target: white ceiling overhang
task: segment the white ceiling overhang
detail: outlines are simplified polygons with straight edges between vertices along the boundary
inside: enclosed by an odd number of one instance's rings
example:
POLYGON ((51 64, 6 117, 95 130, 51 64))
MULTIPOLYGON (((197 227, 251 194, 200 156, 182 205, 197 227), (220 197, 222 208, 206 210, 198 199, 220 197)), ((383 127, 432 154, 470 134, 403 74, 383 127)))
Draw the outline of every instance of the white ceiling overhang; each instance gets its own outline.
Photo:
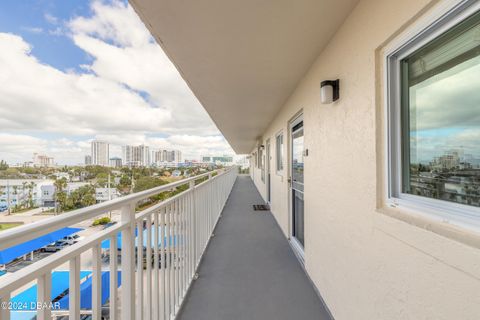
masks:
POLYGON ((244 0, 240 1, 220 0, 130 0, 130 2, 152 34, 175 65, 191 89, 235 151, 240 154, 250 152, 254 146, 258 137, 262 135, 268 126, 314 61, 353 8, 358 0, 244 0))

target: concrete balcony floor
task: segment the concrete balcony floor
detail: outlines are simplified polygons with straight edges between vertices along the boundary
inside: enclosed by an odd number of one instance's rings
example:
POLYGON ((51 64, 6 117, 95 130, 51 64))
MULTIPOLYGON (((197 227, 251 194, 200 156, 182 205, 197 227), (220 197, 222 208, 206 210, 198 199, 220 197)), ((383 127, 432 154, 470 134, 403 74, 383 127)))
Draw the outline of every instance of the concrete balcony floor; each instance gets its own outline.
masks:
POLYGON ((318 320, 331 319, 276 222, 269 211, 253 211, 252 204, 262 204, 263 201, 249 176, 239 176, 230 195, 216 229, 199 269, 199 278, 194 282, 178 319, 185 320, 272 320, 313 319, 318 320))

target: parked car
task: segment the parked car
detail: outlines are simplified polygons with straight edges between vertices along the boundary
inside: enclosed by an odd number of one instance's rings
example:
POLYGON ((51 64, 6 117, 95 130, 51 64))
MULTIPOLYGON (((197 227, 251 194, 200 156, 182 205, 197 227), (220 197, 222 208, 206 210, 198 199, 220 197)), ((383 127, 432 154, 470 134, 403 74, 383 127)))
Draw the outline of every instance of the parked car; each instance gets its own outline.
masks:
POLYGON ((6 211, 8 208, 7 204, 5 203, 0 203, 0 212, 6 211))
POLYGON ((77 234, 73 234, 75 235, 70 235, 63 238, 61 241, 67 242, 70 246, 71 245, 80 241, 84 239, 85 238, 80 236, 77 234))
POLYGON ((56 252, 70 245, 69 243, 65 241, 60 240, 53 243, 46 246, 47 247, 42 248, 42 251, 47 252, 56 252))

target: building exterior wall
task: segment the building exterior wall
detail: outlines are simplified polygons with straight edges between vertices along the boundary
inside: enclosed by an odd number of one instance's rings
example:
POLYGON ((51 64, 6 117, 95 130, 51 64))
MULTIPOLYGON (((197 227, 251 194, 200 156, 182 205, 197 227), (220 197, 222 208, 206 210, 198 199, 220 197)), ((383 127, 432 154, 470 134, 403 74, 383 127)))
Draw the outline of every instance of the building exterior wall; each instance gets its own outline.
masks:
POLYGON ((109 164, 109 146, 108 142, 95 140, 91 142, 91 164, 95 165, 104 166, 108 166, 109 164))
POLYGON ((159 164, 165 162, 171 162, 180 163, 182 160, 182 155, 181 151, 177 150, 167 150, 163 149, 161 150, 157 150, 152 152, 152 162, 158 165, 159 164))
POLYGON ((123 158, 126 166, 133 167, 146 166, 144 167, 150 166, 151 161, 150 156, 150 147, 143 145, 135 146, 127 145, 122 147, 123 158))
MULTIPOLYGON (((272 190, 271 211, 285 234, 289 236, 288 189, 288 158, 285 158, 284 173, 275 173, 275 134, 284 130, 284 154, 288 155, 288 121, 302 109, 304 118, 305 146, 310 151, 305 160, 305 268, 335 319, 479 319, 480 310, 480 250, 432 231, 428 222, 423 225, 414 225, 386 214, 390 209, 382 208, 383 155, 382 150, 383 123, 381 119, 382 107, 382 69, 381 50, 396 35, 420 17, 443 2, 421 0, 363 0, 357 6, 321 54, 263 135, 262 142, 271 141, 272 190), (320 105, 320 82, 324 80, 340 78, 340 101, 330 105, 320 105)), ((250 163, 250 173, 263 198, 266 199, 265 184, 252 156, 250 163)))

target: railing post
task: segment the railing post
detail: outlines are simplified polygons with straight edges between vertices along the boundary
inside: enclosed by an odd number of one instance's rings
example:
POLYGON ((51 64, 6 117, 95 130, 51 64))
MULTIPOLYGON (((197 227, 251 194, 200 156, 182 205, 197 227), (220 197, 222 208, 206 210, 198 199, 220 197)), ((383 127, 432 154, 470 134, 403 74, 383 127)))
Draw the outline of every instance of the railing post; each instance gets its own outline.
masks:
POLYGON ((118 258, 117 233, 110 238, 110 260, 109 265, 110 273, 109 277, 110 281, 110 296, 109 300, 110 310, 110 320, 118 320, 118 303, 117 299, 118 295, 118 265, 117 267, 118 258))
POLYGON ((46 274, 40 276, 37 280, 37 301, 38 305, 37 310, 37 320, 51 320, 51 309, 47 306, 51 301, 51 274, 49 270, 46 274))
POLYGON ((100 244, 95 244, 92 249, 92 320, 101 320, 102 310, 101 298, 102 294, 101 293, 102 289, 101 284, 102 273, 101 268, 101 249, 100 244))
POLYGON ((191 190, 192 194, 192 208, 191 206, 192 214, 192 220, 191 222, 193 227, 192 234, 192 239, 193 250, 192 254, 193 254, 192 264, 193 268, 192 272, 195 277, 196 269, 197 245, 197 239, 196 208, 196 203, 195 184, 195 180, 191 180, 189 184, 189 189, 191 190))
MULTIPOLYGON (((144 291, 143 286, 143 218, 137 224, 137 234, 138 232, 137 239, 137 269, 136 274, 137 294, 138 302, 136 312, 137 310, 137 319, 144 319, 143 310, 144 303, 143 296, 144 291)), ((146 285, 151 285, 150 283, 146 285)), ((152 244, 147 244, 150 245, 152 244)))
POLYGON ((130 320, 135 319, 135 250, 135 238, 134 234, 135 230, 134 217, 134 204, 129 204, 121 207, 121 219, 122 223, 128 223, 128 225, 122 232, 122 238, 121 267, 122 271, 121 276, 121 320, 130 320))
POLYGON ((80 255, 71 259, 69 263, 69 307, 69 320, 80 320, 80 260, 80 255))

